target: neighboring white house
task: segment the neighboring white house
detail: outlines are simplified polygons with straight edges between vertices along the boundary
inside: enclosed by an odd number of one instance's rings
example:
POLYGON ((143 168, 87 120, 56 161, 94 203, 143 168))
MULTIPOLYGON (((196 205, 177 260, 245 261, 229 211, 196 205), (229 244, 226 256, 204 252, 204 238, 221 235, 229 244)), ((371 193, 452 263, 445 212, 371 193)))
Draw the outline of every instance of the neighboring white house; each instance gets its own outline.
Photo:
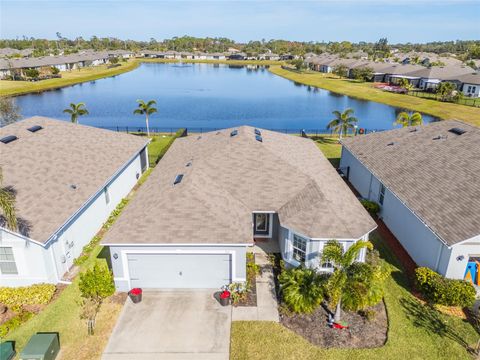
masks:
POLYGON ((476 98, 480 97, 480 73, 472 73, 461 76, 458 76, 451 79, 455 82, 460 85, 459 89, 461 90, 466 97, 471 97, 476 98))
POLYGON ((5 286, 20 286, 38 283, 58 283, 71 267, 74 259, 80 255, 84 246, 88 244, 117 205, 129 192, 148 166, 147 145, 148 141, 144 138, 42 117, 34 117, 0 128, 0 165, 3 176, 3 186, 14 188, 19 228, 15 230, 8 229, 2 216, 0 216, 0 285, 5 286))
POLYGON ((480 182, 478 176, 480 172, 480 128, 455 121, 439 121, 424 126, 410 127, 344 139, 340 167, 350 182, 363 197, 379 203, 381 207, 380 217, 416 263, 420 266, 426 266, 450 278, 463 279, 466 273, 467 263, 474 264, 480 257, 480 182))
MULTIPOLYGON (((312 140, 243 126, 236 129, 228 129, 177 139, 115 223, 103 238, 102 244, 109 247, 116 288, 123 291, 133 287, 154 288, 217 288, 231 282, 242 282, 246 280, 246 250, 256 242, 260 246, 265 243, 278 248, 284 260, 293 267, 302 264, 325 271, 331 271, 330 265, 320 263, 320 257, 324 244, 331 239, 338 239, 346 249, 360 239, 366 240, 376 224, 312 140)), ((363 262, 366 251, 361 251, 358 260, 363 262)))

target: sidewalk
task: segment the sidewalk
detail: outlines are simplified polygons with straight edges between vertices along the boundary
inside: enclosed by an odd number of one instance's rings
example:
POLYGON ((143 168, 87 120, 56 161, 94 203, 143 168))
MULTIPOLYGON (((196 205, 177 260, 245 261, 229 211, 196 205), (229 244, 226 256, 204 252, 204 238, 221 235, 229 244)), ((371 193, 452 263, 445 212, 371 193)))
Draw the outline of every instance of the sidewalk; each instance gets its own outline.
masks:
POLYGON ((269 262, 267 255, 264 251, 255 251, 255 261, 260 267, 260 273, 256 279, 257 306, 245 307, 232 307, 232 321, 270 321, 279 322, 279 318, 275 288, 274 277, 271 264, 269 262))

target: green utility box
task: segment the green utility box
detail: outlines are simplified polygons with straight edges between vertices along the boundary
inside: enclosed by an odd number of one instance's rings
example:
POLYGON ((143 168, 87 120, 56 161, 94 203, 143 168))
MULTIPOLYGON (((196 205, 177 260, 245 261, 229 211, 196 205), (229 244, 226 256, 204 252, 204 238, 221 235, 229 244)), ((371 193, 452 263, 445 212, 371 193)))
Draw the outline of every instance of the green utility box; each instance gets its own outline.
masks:
POLYGON ((31 337, 28 343, 21 353, 20 356, 20 360, 54 360, 57 356, 60 349, 60 346, 58 333, 37 333, 31 337))
POLYGON ((3 360, 9 360, 13 359, 16 354, 16 352, 14 348, 14 342, 8 341, 6 342, 0 343, 0 359, 3 360))

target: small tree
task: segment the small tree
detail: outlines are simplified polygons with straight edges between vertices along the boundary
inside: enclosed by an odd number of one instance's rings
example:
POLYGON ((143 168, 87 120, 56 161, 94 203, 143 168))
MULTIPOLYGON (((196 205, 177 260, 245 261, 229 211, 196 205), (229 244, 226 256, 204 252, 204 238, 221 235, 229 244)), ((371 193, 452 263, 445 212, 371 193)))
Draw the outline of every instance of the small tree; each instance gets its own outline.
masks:
POLYGON ((63 112, 71 115, 71 122, 74 123, 78 123, 78 118, 81 116, 89 114, 88 110, 86 108, 85 103, 81 102, 77 104, 73 103, 70 104, 70 108, 64 109, 63 112))
POLYGON ((58 74, 60 71, 57 67, 53 66, 50 68, 51 73, 54 75, 58 74))
POLYGON ((342 64, 339 64, 333 68, 332 73, 340 77, 348 77, 348 74, 349 70, 347 66, 342 64))
POLYGON ((155 100, 151 100, 146 103, 142 100, 137 100, 138 106, 138 108, 134 110, 133 114, 145 115, 146 117, 146 124, 147 136, 149 136, 149 116, 154 113, 158 110, 152 105, 156 105, 156 101, 155 100))
POLYGON ((39 75, 39 71, 35 69, 26 69, 25 71, 25 75, 30 78, 37 78, 39 75))
POLYGON ((364 81, 370 81, 372 80, 374 75, 373 70, 372 68, 368 67, 361 67, 363 68, 358 68, 352 69, 352 77, 357 80, 364 81))
POLYGON ((413 85, 406 79, 404 78, 400 78, 398 84, 401 88, 405 89, 407 92, 412 90, 413 89, 413 85))
POLYGON ((439 95, 442 102, 443 101, 451 101, 456 93, 457 88, 455 84, 451 82, 441 82, 438 86, 436 90, 437 95, 439 95))
POLYGON ((422 115, 421 114, 417 112, 413 113, 404 112, 400 112, 397 117, 394 123, 394 125, 400 125, 403 127, 422 125, 423 123, 422 115))
POLYGON ((335 322, 339 322, 341 319, 342 297, 345 295, 354 295, 359 297, 355 300, 350 298, 347 304, 360 303, 366 295, 359 292, 351 293, 349 287, 355 285, 348 280, 353 279, 358 283, 361 283, 362 275, 364 279, 367 275, 361 274, 357 278, 352 278, 352 274, 356 273, 355 268, 361 268, 357 265, 354 265, 359 254, 363 248, 372 249, 373 247, 371 243, 367 241, 359 241, 354 244, 344 253, 342 244, 335 240, 330 240, 325 245, 323 249, 322 262, 330 262, 333 266, 334 270, 327 282, 326 289, 331 304, 336 307, 334 318, 335 322))
POLYGON ((339 134, 339 138, 342 139, 342 134, 346 135, 349 129, 354 129, 356 124, 358 123, 358 119, 353 116, 354 110, 348 107, 344 112, 334 111, 332 112, 336 117, 327 124, 327 129, 330 129, 339 134))
POLYGON ((96 317, 105 298, 106 298, 114 294, 115 290, 112 274, 106 266, 99 266, 97 263, 92 269, 88 270, 84 273, 80 274, 79 288, 82 296, 82 309, 81 318, 87 320, 87 326, 89 335, 93 335, 96 317))
POLYGON ((301 70, 306 68, 304 61, 301 59, 293 59, 295 60, 291 60, 289 63, 294 66, 297 70, 301 70))
POLYGON ((119 60, 117 57, 113 57, 109 59, 110 63, 115 64, 116 64, 120 61, 119 60))

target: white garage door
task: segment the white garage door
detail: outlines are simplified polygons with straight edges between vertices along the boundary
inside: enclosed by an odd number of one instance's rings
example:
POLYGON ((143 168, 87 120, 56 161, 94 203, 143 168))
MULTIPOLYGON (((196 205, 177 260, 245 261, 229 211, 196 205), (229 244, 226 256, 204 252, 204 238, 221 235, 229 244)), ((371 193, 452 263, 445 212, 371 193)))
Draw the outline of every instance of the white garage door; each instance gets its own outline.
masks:
POLYGON ((231 282, 231 263, 230 254, 128 254, 127 258, 131 283, 131 287, 167 289, 180 288, 218 288, 231 282))

